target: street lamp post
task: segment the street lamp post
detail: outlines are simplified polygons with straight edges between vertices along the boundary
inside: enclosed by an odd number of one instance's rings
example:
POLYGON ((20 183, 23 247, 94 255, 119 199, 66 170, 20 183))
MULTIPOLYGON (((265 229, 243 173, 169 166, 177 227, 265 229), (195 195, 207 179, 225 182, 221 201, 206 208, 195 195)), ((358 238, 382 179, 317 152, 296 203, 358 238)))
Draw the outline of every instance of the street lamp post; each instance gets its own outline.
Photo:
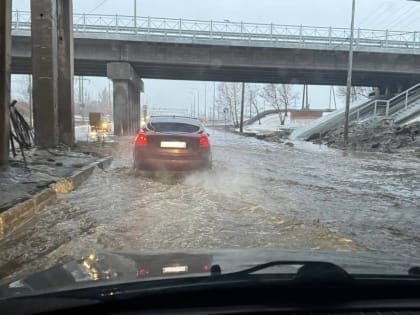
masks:
POLYGON ((351 25, 350 38, 349 55, 349 59, 347 77, 346 99, 345 110, 344 136, 344 141, 346 145, 348 142, 348 130, 349 120, 350 102, 351 86, 352 78, 353 56, 353 51, 354 31, 354 27, 355 5, 355 0, 352 0, 352 10, 351 25))

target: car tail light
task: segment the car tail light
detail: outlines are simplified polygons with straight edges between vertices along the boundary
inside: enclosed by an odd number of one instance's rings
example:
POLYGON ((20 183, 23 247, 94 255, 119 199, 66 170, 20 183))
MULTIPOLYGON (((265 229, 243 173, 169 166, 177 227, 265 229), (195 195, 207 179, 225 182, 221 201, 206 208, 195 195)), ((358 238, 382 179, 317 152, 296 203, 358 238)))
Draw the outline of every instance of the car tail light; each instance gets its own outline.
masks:
POLYGON ((207 135, 203 134, 202 134, 200 138, 200 147, 204 148, 208 148, 209 146, 209 140, 207 135))
POLYGON ((140 276, 148 276, 150 273, 149 269, 145 268, 140 268, 139 270, 138 268, 137 275, 140 276))
POLYGON ((139 132, 137 136, 136 142, 136 146, 144 146, 148 143, 148 139, 146 134, 143 132, 139 132))

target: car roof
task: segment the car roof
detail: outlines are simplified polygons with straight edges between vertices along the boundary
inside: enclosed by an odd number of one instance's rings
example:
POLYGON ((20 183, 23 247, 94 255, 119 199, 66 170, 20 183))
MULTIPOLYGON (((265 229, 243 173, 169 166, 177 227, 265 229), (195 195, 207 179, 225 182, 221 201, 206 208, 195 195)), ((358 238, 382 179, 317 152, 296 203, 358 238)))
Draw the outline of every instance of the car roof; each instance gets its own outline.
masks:
POLYGON ((163 122, 171 123, 169 122, 176 123, 183 123, 197 126, 198 127, 202 127, 202 125, 199 119, 195 118, 179 116, 151 116, 148 122, 155 123, 165 123, 163 122))

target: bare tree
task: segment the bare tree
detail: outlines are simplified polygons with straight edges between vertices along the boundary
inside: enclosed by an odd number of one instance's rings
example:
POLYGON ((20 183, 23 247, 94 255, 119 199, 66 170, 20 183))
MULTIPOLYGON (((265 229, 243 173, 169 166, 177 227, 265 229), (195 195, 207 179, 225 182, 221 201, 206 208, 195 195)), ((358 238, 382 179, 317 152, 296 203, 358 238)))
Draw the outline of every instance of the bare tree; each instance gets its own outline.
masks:
MULTIPOLYGON (((370 93, 374 92, 374 88, 370 87, 351 87, 351 91, 350 98, 352 102, 362 99, 364 99, 368 98, 370 93)), ((337 90, 337 95, 342 98, 346 98, 347 90, 345 86, 339 86, 337 90)))
POLYGON ((239 126, 239 114, 241 98, 241 83, 231 83, 223 82, 218 84, 217 88, 218 94, 217 92, 216 102, 219 110, 225 108, 225 107, 229 108, 230 117, 235 127, 239 126))
POLYGON ((269 103, 274 109, 278 111, 281 126, 284 125, 286 116, 288 115, 288 109, 293 103, 297 97, 297 93, 293 90, 293 86, 285 84, 268 84, 263 87, 263 89, 261 93, 261 97, 269 103))
MULTIPOLYGON (((254 107, 256 114, 256 116, 259 117, 259 113, 258 100, 259 95, 261 94, 259 88, 254 84, 247 84, 246 93, 246 99, 247 99, 249 103, 248 105, 250 108, 250 112, 252 107, 253 109, 254 107)), ((258 118, 259 124, 261 124, 261 122, 260 118, 258 118)), ((251 116, 250 119, 252 118, 251 116)))

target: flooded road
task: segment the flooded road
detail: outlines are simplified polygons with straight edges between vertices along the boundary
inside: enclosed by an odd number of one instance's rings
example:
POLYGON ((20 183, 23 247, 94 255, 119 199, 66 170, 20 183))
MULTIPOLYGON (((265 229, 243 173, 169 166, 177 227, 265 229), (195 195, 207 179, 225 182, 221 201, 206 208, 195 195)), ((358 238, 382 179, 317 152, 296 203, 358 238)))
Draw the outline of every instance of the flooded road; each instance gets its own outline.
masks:
POLYGON ((77 257, 102 250, 126 250, 130 251, 232 248, 272 248, 323 251, 364 251, 389 252, 397 256, 420 257, 420 222, 416 219, 420 208, 420 165, 418 160, 402 159, 392 155, 350 154, 305 143, 296 143, 295 147, 262 141, 216 130, 210 130, 213 149, 213 169, 208 171, 172 176, 146 174, 132 170, 132 147, 134 139, 121 139, 111 167, 106 170, 98 170, 76 191, 59 197, 58 201, 44 209, 34 220, 0 242, 0 279, 17 273, 43 269, 71 257, 77 257))

